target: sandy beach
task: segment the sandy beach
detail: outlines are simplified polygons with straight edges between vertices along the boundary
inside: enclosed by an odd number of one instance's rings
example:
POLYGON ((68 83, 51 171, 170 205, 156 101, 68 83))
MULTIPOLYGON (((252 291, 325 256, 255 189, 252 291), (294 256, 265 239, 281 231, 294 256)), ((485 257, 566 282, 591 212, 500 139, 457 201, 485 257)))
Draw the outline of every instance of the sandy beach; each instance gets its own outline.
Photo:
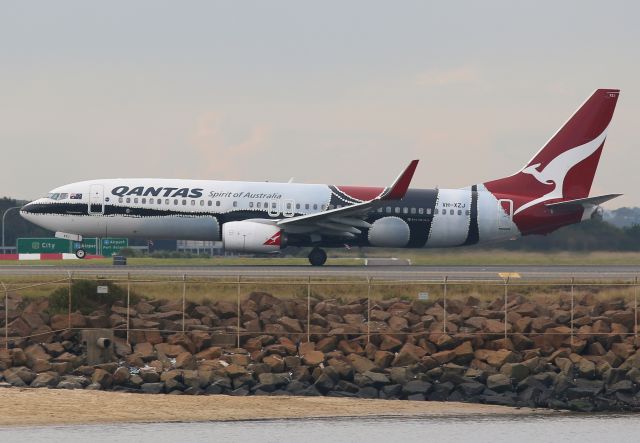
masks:
POLYGON ((461 403, 394 400, 375 400, 320 397, 236 397, 223 395, 202 396, 148 395, 99 391, 8 388, 0 390, 0 426, 48 425, 53 424, 81 424, 127 422, 183 422, 335 417, 400 416, 439 416, 516 414, 545 413, 545 410, 521 409, 497 406, 461 403))

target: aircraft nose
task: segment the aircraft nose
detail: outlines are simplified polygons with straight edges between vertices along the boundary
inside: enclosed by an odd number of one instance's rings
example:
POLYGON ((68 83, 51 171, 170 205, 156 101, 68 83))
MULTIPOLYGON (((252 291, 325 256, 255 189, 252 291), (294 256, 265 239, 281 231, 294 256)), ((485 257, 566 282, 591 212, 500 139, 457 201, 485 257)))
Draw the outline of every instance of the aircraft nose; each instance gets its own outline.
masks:
POLYGON ((39 206, 36 201, 35 201, 27 203, 20 208, 20 215, 24 218, 28 220, 33 220, 33 218, 37 215, 39 206))

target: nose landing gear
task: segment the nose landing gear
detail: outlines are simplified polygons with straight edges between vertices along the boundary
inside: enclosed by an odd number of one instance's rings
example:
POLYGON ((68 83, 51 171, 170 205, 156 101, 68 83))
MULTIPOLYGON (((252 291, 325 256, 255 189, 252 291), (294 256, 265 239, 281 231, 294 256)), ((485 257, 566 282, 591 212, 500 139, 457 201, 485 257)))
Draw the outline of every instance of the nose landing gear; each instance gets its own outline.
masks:
POLYGON ((320 266, 324 265, 327 259, 327 254, 322 248, 314 247, 311 251, 308 256, 309 263, 313 266, 320 266))

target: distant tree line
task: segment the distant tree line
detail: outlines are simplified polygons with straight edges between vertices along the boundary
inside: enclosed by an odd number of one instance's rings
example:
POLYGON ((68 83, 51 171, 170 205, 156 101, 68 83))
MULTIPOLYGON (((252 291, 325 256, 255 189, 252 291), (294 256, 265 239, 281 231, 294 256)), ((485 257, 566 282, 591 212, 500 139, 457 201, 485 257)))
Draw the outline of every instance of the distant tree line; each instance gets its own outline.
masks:
MULTIPOLYGON (((618 227, 606 221, 590 220, 562 228, 549 235, 532 235, 514 240, 481 246, 482 248, 533 251, 640 251, 640 224, 618 227)), ((5 242, 7 246, 14 246, 18 237, 43 237, 52 236, 53 233, 37 226, 20 217, 18 210, 12 210, 5 218, 5 242)), ((8 208, 25 204, 27 202, 4 197, 0 199, 0 218, 8 208)), ((634 214, 638 213, 638 208, 621 208, 615 211, 621 214, 634 214)), ((145 244, 145 240, 131 243, 132 244, 145 244)))
POLYGON ((531 235, 509 241, 483 246, 483 248, 495 248, 511 250, 538 251, 640 251, 640 225, 634 225, 623 227, 617 227, 605 221, 589 220, 581 223, 564 227, 548 235, 531 235))

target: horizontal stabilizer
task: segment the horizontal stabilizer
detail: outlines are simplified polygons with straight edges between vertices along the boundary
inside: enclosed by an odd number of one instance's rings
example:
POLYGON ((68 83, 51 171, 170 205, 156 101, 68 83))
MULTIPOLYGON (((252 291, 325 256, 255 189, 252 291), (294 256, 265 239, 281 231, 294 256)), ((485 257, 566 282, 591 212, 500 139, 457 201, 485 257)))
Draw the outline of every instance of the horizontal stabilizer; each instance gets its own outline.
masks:
POLYGON ((622 195, 623 194, 609 194, 605 195, 578 199, 546 204, 545 206, 551 209, 576 209, 580 207, 591 207, 599 205, 622 195))

